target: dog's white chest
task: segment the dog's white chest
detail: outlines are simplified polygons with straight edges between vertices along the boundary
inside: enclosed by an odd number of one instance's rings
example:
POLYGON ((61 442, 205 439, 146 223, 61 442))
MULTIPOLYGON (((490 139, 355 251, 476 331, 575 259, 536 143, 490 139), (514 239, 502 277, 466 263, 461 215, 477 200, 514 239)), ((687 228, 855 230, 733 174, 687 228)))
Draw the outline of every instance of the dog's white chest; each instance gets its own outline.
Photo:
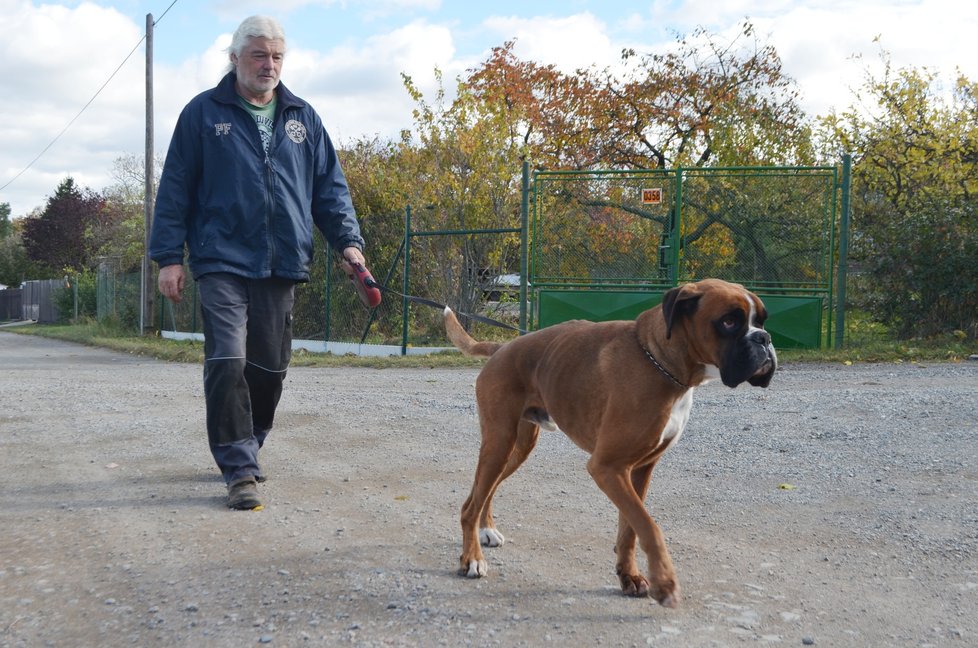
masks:
POLYGON ((688 422, 693 402, 693 389, 689 389, 683 396, 673 404, 669 419, 663 431, 659 446, 664 451, 678 440, 681 436, 688 422))

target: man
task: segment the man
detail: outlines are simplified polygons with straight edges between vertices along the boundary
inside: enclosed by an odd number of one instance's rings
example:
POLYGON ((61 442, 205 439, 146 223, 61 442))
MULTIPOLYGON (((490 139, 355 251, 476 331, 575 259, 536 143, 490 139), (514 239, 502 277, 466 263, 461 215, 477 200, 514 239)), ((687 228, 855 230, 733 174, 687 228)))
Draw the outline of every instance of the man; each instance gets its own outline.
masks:
POLYGON ((257 455, 271 429, 291 356, 291 317, 295 283, 308 281, 313 248, 313 223, 320 229, 330 246, 342 254, 345 272, 350 262, 364 264, 363 242, 346 181, 330 139, 314 109, 279 82, 286 46, 284 32, 277 20, 255 15, 239 25, 229 48, 230 70, 216 87, 191 99, 179 117, 165 161, 151 233, 150 256, 159 266, 159 289, 165 297, 179 303, 185 282, 183 266, 185 247, 199 290, 205 337, 204 387, 208 438, 212 453, 228 487, 228 507, 245 511, 262 507, 255 483, 264 481, 257 455))

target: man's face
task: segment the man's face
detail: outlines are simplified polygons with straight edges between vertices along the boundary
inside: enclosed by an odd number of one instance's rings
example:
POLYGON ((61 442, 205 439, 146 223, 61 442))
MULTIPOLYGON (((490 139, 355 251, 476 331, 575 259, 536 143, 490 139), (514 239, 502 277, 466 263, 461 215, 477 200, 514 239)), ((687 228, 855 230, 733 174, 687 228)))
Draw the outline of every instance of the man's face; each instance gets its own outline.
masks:
POLYGON ((285 51, 284 43, 280 40, 272 40, 262 37, 250 39, 239 56, 232 55, 231 59, 236 69, 237 82, 240 87, 240 91, 245 98, 250 100, 259 98, 270 99, 270 95, 274 88, 278 85, 285 51))

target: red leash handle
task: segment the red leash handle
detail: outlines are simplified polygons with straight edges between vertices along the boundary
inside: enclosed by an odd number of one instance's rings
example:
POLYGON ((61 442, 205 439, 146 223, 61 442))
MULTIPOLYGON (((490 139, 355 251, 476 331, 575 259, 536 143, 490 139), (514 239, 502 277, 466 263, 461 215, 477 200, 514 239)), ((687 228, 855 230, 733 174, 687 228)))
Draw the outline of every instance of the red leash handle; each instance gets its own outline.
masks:
POLYGON ((382 298, 380 290, 377 288, 377 284, 367 268, 363 264, 346 262, 354 272, 348 275, 353 284, 360 299, 367 308, 376 308, 381 302, 382 298))

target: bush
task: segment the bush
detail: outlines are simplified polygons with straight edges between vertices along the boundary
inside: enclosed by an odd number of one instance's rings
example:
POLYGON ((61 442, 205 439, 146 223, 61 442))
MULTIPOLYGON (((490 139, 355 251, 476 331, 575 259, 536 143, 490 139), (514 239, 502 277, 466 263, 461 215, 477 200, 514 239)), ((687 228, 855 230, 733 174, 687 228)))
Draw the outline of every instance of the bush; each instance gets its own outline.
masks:
POLYGON ((88 318, 95 318, 97 313, 97 277, 94 271, 86 269, 78 273, 67 275, 67 280, 65 288, 56 292, 53 297, 61 322, 73 322, 88 318))
POLYGON ((903 221, 898 231, 893 232, 885 246, 876 246, 874 253, 861 260, 869 277, 855 282, 852 297, 857 306, 869 310, 901 339, 923 338, 960 332, 973 339, 978 338, 978 207, 972 204, 956 208, 935 206, 918 212, 903 221))

